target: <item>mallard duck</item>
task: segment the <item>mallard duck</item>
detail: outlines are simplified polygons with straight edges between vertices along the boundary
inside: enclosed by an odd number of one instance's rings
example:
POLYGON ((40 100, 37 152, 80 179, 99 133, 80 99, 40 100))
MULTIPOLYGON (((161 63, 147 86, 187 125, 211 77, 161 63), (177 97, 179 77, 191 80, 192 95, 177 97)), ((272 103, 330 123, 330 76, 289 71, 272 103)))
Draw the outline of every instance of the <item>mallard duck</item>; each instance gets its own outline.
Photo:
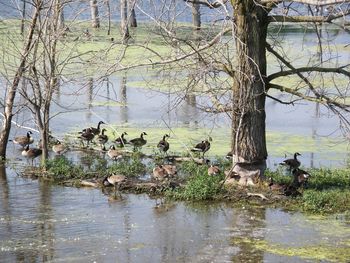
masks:
POLYGON ((126 144, 128 144, 127 140, 123 137, 126 135, 128 135, 127 132, 123 132, 120 137, 119 137, 114 141, 117 145, 119 147, 125 147, 126 144))
POLYGON ((37 148, 29 148, 29 145, 27 145, 24 150, 23 150, 21 154, 28 159, 32 159, 32 166, 33 164, 34 159, 42 154, 42 150, 37 148))
POLYGON ((139 138, 132 139, 129 143, 134 146, 134 151, 135 151, 139 148, 140 148, 146 144, 147 142, 143 137, 144 135, 148 135, 147 134, 146 132, 142 132, 139 138))
POLYGON ((203 153, 203 157, 204 159, 204 154, 209 150, 211 145, 210 146, 210 141, 211 143, 212 139, 210 136, 209 139, 203 141, 199 143, 191 149, 192 152, 196 152, 203 153))
POLYGON ((114 186, 114 195, 116 195, 117 190, 120 193, 119 191, 120 187, 121 184, 126 181, 126 177, 123 175, 112 174, 112 175, 105 177, 103 181, 103 186, 107 186, 112 185, 114 186))
POLYGON ((81 133, 80 131, 81 135, 78 138, 82 141, 84 147, 84 143, 83 142, 86 141, 88 146, 89 144, 93 139, 95 135, 92 131, 91 128, 86 128, 88 129, 84 129, 81 133))
POLYGON ((107 153, 107 154, 110 158, 114 160, 118 160, 118 159, 122 158, 122 155, 120 151, 116 150, 114 145, 111 145, 107 153))
POLYGON ((101 131, 101 133, 98 137, 97 140, 100 145, 101 145, 101 149, 103 149, 105 144, 106 144, 108 140, 108 136, 103 133, 108 130, 105 129, 104 127, 101 131))
POLYGON ((279 164, 282 165, 288 166, 289 170, 292 171, 294 169, 298 168, 301 164, 299 160, 298 161, 297 156, 300 156, 301 154, 297 152, 296 152, 293 159, 287 159, 283 161, 283 162, 279 164))
POLYGON ((162 139, 162 141, 161 139, 157 145, 157 148, 162 152, 168 153, 167 152, 169 149, 169 144, 166 139, 167 138, 171 137, 167 134, 165 134, 162 139))
POLYGON ((59 142, 58 140, 55 145, 52 146, 52 151, 59 155, 60 155, 67 151, 67 147, 66 149, 65 145, 61 144, 60 140, 59 142))
POLYGON ((34 138, 31 136, 32 132, 30 131, 28 131, 26 135, 27 136, 18 136, 13 139, 13 141, 14 143, 19 145, 24 148, 24 147, 33 143, 34 142, 34 138))
POLYGON ((158 165, 153 168, 153 172, 152 177, 157 180, 161 181, 168 177, 168 175, 166 171, 163 167, 162 165, 158 165))

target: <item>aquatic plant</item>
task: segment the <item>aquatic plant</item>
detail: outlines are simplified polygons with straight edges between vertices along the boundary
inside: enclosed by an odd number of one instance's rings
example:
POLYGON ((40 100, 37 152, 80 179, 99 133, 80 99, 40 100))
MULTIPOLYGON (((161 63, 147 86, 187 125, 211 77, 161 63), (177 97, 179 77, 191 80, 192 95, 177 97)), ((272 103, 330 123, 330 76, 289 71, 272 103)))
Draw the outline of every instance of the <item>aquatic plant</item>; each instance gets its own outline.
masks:
POLYGON ((47 160, 46 165, 47 171, 52 178, 56 181, 61 181, 69 179, 75 179, 84 178, 84 174, 83 168, 79 165, 75 165, 74 163, 63 156, 57 156, 59 157, 53 159, 47 160))
POLYGON ((121 174, 127 176, 139 176, 145 173, 146 172, 146 168, 145 164, 143 164, 141 159, 137 155, 133 155, 131 158, 127 159, 120 160, 108 167, 107 172, 110 173, 116 173, 121 174))

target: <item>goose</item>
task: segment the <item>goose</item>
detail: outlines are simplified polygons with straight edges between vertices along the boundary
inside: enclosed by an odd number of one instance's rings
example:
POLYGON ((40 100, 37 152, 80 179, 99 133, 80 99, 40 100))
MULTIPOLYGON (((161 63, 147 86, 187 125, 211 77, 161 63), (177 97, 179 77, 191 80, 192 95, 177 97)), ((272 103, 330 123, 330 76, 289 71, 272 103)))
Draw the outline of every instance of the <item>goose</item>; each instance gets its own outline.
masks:
POLYGON ((33 164, 34 159, 42 154, 42 150, 37 148, 29 148, 29 145, 27 145, 24 150, 23 150, 21 154, 23 154, 21 155, 27 158, 28 161, 28 159, 32 159, 32 166, 33 164))
POLYGON ((166 138, 167 138, 171 137, 167 134, 165 134, 162 139, 162 141, 161 139, 157 145, 157 147, 160 151, 161 152, 165 152, 167 154, 168 149, 169 151, 169 142, 167 142, 166 138))
POLYGON ((303 187, 307 184, 308 180, 311 175, 307 172, 301 169, 297 168, 295 169, 293 169, 292 173, 294 178, 293 181, 293 185, 297 187, 303 187))
POLYGON ((52 146, 52 151, 59 155, 60 155, 67 151, 66 147, 64 147, 66 146, 60 143, 62 142, 58 141, 57 141, 55 145, 52 146))
POLYGON ((97 139, 99 144, 101 145, 101 149, 103 149, 105 144, 106 144, 108 140, 108 136, 103 133, 108 130, 105 129, 104 127, 101 131, 101 134, 99 135, 97 139))
POLYGON ((118 159, 122 158, 122 155, 120 151, 116 150, 114 145, 111 145, 107 153, 107 154, 110 158, 114 160, 118 160, 118 159))
POLYGON ((139 138, 135 138, 131 140, 130 141, 129 143, 134 146, 134 151, 138 150, 136 149, 139 148, 140 148, 148 142, 143 138, 144 135, 148 135, 147 134, 146 132, 142 132, 139 138))
POLYGON ((172 177, 176 175, 177 173, 177 167, 175 165, 167 164, 163 164, 162 167, 165 171, 167 175, 167 176, 172 177))
POLYGON ((284 165, 288 166, 290 171, 297 168, 301 165, 300 161, 297 158, 297 156, 300 156, 301 154, 297 152, 296 152, 293 159, 287 159, 283 161, 280 165, 284 165))
POLYGON ((225 157, 226 159, 231 160, 232 160, 233 156, 233 150, 229 152, 228 152, 225 157))
POLYGON ((269 179, 270 181, 269 185, 268 185, 270 190, 273 191, 279 192, 284 195, 287 196, 294 196, 300 195, 300 193, 297 188, 294 184, 289 185, 281 184, 274 183, 273 179, 271 176, 269 179))
POLYGON ((210 141, 212 141, 212 139, 210 136, 209 139, 207 139, 199 143, 190 150, 193 152, 200 152, 198 153, 202 152, 203 154, 203 158, 204 160, 204 155, 210 148, 210 141))
POLYGON ((30 131, 28 131, 26 135, 27 136, 19 136, 14 138, 13 141, 14 143, 19 145, 23 148, 28 145, 33 143, 34 141, 33 137, 31 136, 32 132, 30 131))
POLYGON ((126 181, 126 177, 124 175, 112 174, 112 175, 105 177, 103 181, 103 186, 107 186, 112 185, 114 186, 114 195, 116 195, 116 191, 118 191, 120 193, 119 191, 120 187, 120 185, 126 181))
POLYGON ((87 128, 82 131, 84 132, 88 130, 89 128, 94 135, 99 135, 100 133, 100 125, 102 124, 106 124, 102 121, 99 121, 97 125, 97 128, 93 127, 87 128))
POLYGON ((163 167, 162 165, 158 165, 153 168, 153 172, 152 177, 157 180, 161 181, 167 178, 168 177, 168 173, 166 171, 163 167))
POLYGON ((81 135, 77 138, 80 138, 83 144, 83 147, 84 145, 83 141, 87 141, 87 145, 89 145, 89 144, 93 139, 95 135, 92 131, 91 128, 86 128, 88 129, 84 129, 81 133, 80 131, 81 135))
POLYGON ((120 137, 119 137, 114 141, 117 145, 119 147, 125 147, 126 144, 128 144, 127 140, 123 137, 126 135, 128 135, 127 132, 123 132, 120 137))
POLYGON ((208 175, 210 176, 214 176, 220 174, 221 171, 219 167, 215 165, 211 164, 208 168, 208 175))

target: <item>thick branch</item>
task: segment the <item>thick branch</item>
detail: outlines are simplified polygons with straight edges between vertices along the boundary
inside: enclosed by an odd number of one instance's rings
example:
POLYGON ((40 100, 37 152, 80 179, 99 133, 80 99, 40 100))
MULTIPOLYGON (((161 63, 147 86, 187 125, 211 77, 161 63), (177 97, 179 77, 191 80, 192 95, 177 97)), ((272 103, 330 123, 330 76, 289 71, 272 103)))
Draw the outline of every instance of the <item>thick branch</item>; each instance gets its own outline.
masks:
POLYGON ((331 68, 311 67, 305 67, 289 70, 287 70, 275 73, 272 74, 267 77, 267 81, 269 82, 277 78, 291 75, 304 72, 318 72, 331 73, 335 73, 342 74, 350 78, 350 72, 344 69, 346 67, 350 65, 350 64, 341 67, 335 68, 331 68))
MULTIPOLYGON (((304 4, 318 6, 324 6, 329 5, 340 4, 350 2, 350 0, 291 0, 287 2, 291 2, 300 3, 304 4)), ((260 3, 265 5, 270 4, 276 4, 276 5, 282 2, 285 2, 282 0, 261 0, 260 3)))
POLYGON ((187 3, 189 3, 193 4, 193 3, 202 5, 206 6, 210 8, 218 8, 226 4, 227 0, 223 0, 221 1, 217 0, 213 2, 210 2, 206 0, 183 0, 187 3))
POLYGON ((283 16, 281 15, 269 16, 269 22, 283 22, 298 23, 302 22, 319 23, 329 23, 338 18, 346 16, 350 14, 350 11, 348 11, 344 13, 335 14, 324 16, 283 16))

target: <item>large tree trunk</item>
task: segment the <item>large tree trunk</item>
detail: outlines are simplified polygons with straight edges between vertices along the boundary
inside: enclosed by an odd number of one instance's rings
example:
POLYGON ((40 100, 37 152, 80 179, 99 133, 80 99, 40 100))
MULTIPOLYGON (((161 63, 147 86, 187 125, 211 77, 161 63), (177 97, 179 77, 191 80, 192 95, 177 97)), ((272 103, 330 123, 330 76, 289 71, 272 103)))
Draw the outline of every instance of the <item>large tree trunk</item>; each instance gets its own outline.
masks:
POLYGON ((121 19, 121 25, 122 39, 122 43, 125 44, 126 44, 129 38, 128 22, 127 15, 127 11, 128 9, 127 4, 127 0, 122 0, 120 1, 121 19))
POLYGON ((91 13, 92 21, 92 27, 95 28, 99 28, 100 26, 99 13, 98 9, 97 0, 90 0, 91 13))
POLYGON ((265 47, 268 22, 267 18, 268 11, 260 6, 256 5, 253 0, 247 0, 245 1, 236 1, 234 16, 234 20, 236 24, 235 29, 237 56, 237 62, 238 68, 235 74, 233 85, 232 135, 233 145, 235 171, 243 178, 242 181, 249 184, 253 177, 261 177, 266 167, 266 162, 267 154, 265 132, 265 87, 266 65, 266 52, 265 47))
POLYGON ((12 112, 14 104, 14 101, 19 83, 25 69, 26 64, 27 60, 33 41, 34 30, 36 26, 37 20, 40 12, 41 4, 42 3, 38 2, 38 6, 36 6, 30 27, 30 31, 29 31, 27 39, 23 52, 20 63, 13 80, 12 85, 8 89, 6 97, 4 113, 2 124, 2 128, 0 134, 0 158, 5 160, 6 154, 7 144, 11 127, 11 123, 13 114, 12 112))

